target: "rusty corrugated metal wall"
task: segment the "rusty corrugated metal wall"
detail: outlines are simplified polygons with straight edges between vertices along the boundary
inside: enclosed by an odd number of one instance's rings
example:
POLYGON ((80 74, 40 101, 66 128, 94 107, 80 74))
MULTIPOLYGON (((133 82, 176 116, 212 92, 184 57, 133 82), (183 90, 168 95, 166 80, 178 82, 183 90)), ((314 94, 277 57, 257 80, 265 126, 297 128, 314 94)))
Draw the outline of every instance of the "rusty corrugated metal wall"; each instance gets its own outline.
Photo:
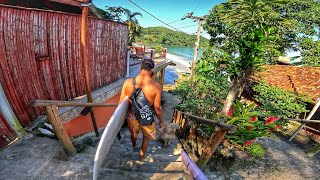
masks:
POLYGON ((15 133, 10 127, 6 121, 0 111, 0 148, 4 147, 8 144, 15 139, 16 139, 17 135, 15 133))
MULTIPOLYGON (((22 125, 26 126, 39 115, 44 113, 42 109, 29 108, 30 101, 34 99, 51 99, 68 100, 81 95, 85 94, 85 87, 83 75, 80 42, 80 34, 81 16, 64 13, 3 7, 0 6, 0 82, 2 85, 9 102, 22 125)), ((128 31, 126 25, 119 23, 91 18, 88 19, 88 53, 90 76, 92 89, 96 89, 125 76, 126 70, 126 57, 127 37, 128 31)))

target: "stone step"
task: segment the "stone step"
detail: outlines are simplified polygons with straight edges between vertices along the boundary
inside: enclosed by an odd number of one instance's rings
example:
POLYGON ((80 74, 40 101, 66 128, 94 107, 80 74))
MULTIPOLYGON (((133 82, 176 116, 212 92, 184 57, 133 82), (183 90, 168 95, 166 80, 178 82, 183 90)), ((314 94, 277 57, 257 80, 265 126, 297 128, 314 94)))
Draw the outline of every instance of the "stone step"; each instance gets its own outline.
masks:
POLYGON ((152 173, 161 172, 181 172, 183 171, 182 162, 152 162, 152 163, 144 161, 144 162, 137 161, 131 160, 110 160, 106 159, 102 165, 103 168, 114 169, 122 170, 126 171, 143 172, 154 172, 152 173))
POLYGON ((53 159, 48 163, 41 169, 39 171, 32 179, 42 180, 47 179, 88 179, 90 175, 89 173, 91 168, 90 166, 74 162, 57 160, 58 159, 53 159))
POLYGON ((116 179, 120 180, 124 179, 129 180, 144 180, 148 179, 153 180, 175 180, 190 179, 186 177, 190 177, 186 173, 182 172, 176 173, 178 172, 168 172, 162 173, 158 172, 154 173, 146 172, 131 172, 127 171, 110 169, 106 168, 102 168, 99 175, 98 179, 112 179, 112 180, 116 179))

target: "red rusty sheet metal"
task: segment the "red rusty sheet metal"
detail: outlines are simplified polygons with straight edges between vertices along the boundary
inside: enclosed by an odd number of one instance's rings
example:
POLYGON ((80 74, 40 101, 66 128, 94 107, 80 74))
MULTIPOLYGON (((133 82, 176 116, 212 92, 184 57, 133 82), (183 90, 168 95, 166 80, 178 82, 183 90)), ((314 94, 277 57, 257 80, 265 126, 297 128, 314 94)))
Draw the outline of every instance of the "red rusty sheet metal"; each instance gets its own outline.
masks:
POLYGON ((14 140, 15 140, 17 136, 16 135, 15 133, 8 124, 1 113, 0 111, 0 148, 4 147, 14 140))
MULTIPOLYGON (((38 11, 5 7, 0 7, 0 82, 11 105, 16 115, 23 126, 27 125, 39 115, 44 113, 43 108, 33 108, 29 107, 30 101, 34 99, 52 99, 67 100, 84 94, 85 92, 81 52, 80 30, 81 16, 76 15, 36 10, 38 11)), ((89 72, 92 89, 97 89, 124 76, 126 72, 126 58, 127 35, 128 33, 126 25, 94 18, 88 18, 88 51, 90 72, 89 72)))

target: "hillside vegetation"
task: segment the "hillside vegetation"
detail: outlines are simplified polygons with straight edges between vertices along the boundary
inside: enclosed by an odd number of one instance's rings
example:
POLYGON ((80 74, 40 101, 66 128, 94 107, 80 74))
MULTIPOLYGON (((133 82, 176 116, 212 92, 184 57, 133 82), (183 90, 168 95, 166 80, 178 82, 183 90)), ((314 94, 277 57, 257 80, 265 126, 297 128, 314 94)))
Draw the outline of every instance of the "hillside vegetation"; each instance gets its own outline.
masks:
MULTIPOLYGON (((141 36, 137 37, 136 42, 151 43, 169 45, 180 46, 184 46, 193 47, 196 41, 196 35, 189 35, 185 33, 176 31, 163 27, 150 27, 146 28, 142 28, 141 36)), ((209 40, 203 37, 201 37, 200 41, 200 45, 202 46, 206 44, 208 44, 209 40)))

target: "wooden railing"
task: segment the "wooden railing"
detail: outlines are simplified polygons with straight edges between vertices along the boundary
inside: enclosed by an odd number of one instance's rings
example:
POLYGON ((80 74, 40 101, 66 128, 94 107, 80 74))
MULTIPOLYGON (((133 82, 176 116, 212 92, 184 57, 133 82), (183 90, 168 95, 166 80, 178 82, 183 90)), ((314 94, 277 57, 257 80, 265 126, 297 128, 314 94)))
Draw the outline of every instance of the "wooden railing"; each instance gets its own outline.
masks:
POLYGON ((177 135, 182 145, 189 155, 196 163, 200 167, 205 166, 224 138, 227 132, 233 133, 237 130, 237 126, 224 123, 207 119, 192 115, 176 110, 174 110, 173 118, 173 122, 179 124, 180 128, 177 132, 177 135), (210 135, 206 134, 201 130, 205 125, 210 126, 214 128, 214 132, 210 135))
POLYGON ((53 128, 55 134, 63 146, 66 151, 67 152, 71 155, 72 155, 76 154, 76 150, 64 127, 61 119, 58 112, 58 107, 74 106, 81 107, 104 107, 117 106, 117 104, 111 103, 108 104, 104 103, 93 103, 85 102, 85 103, 73 101, 67 101, 47 100, 33 100, 30 105, 33 107, 45 107, 47 116, 49 121, 53 128))

